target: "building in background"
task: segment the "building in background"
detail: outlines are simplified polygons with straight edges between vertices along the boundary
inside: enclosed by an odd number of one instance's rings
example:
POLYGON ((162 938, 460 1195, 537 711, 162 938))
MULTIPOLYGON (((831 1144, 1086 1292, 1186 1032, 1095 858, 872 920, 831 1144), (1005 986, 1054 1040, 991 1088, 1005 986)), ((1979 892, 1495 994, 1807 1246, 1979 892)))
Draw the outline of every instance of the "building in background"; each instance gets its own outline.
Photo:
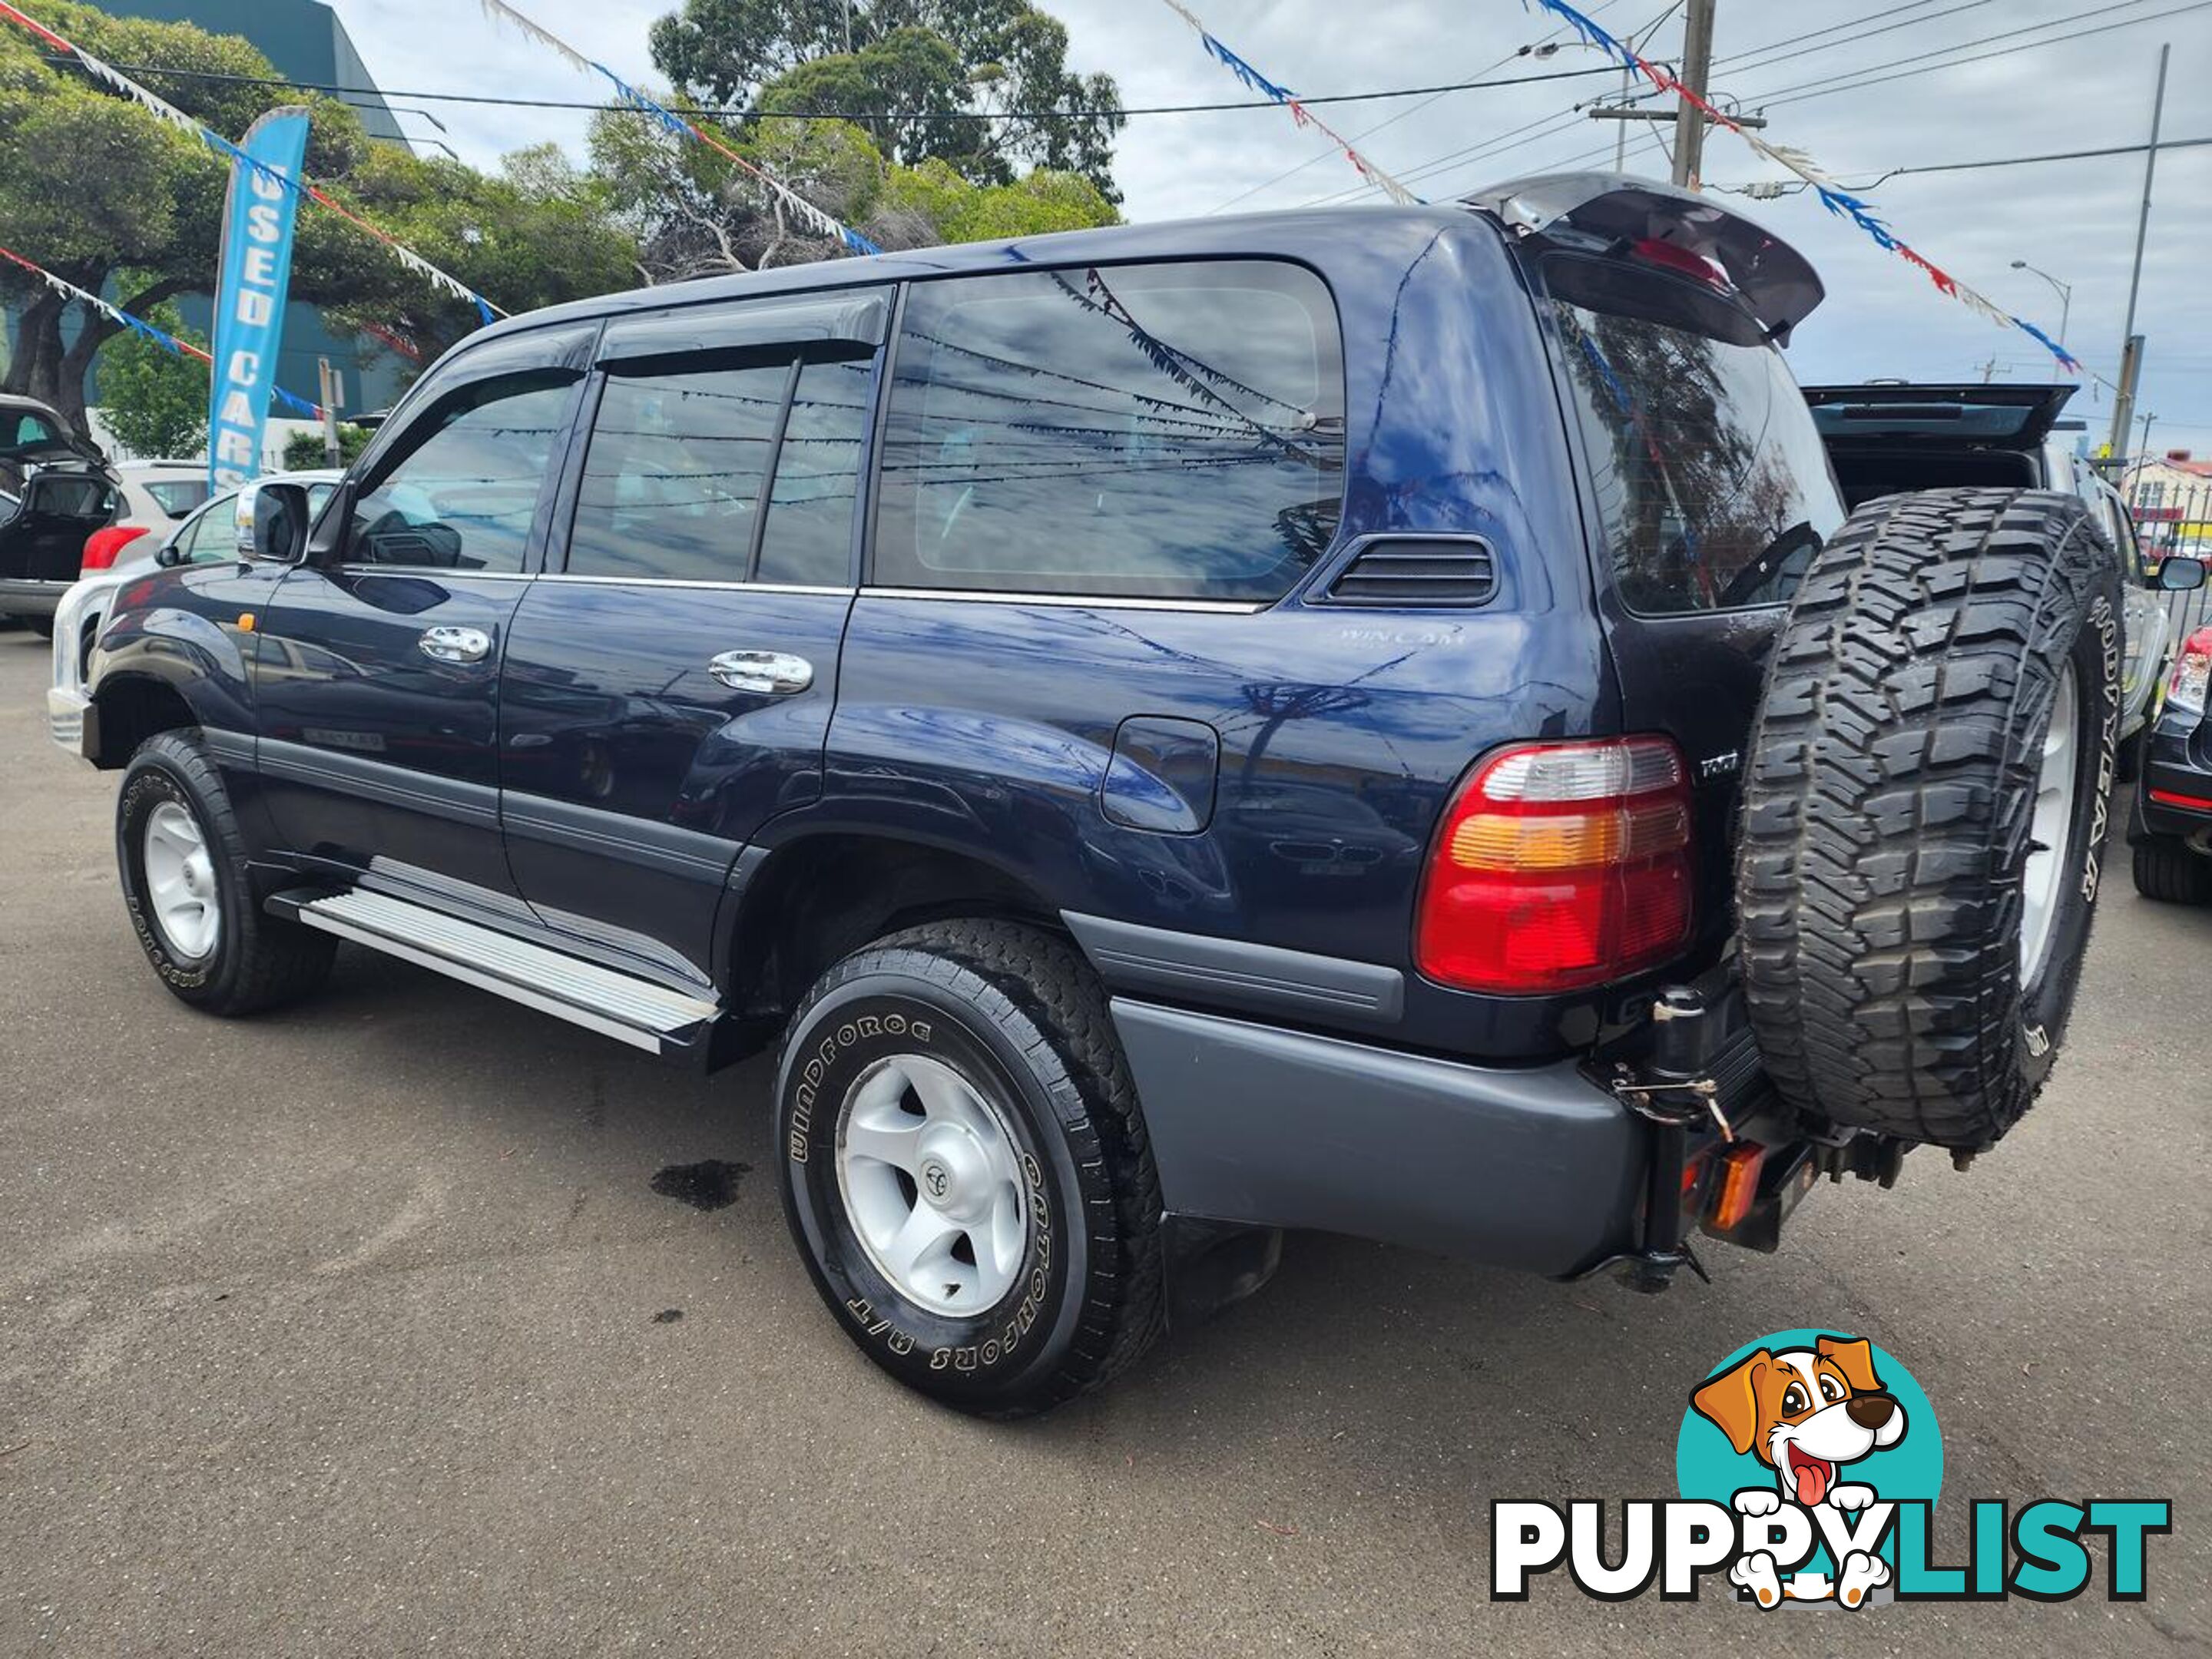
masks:
POLYGON ((2162 554, 2186 543, 2212 541, 2212 461, 2195 459, 2187 449, 2174 449, 2157 457, 2140 456, 2127 463, 2120 489, 2132 512, 2145 547, 2162 554))
MULTIPOLYGON (((269 58, 280 75, 319 87, 343 87, 372 138, 408 144, 398 116, 380 94, 335 10, 317 0, 100 0, 103 9, 115 15, 194 25, 210 33, 242 36, 269 58)), ((318 395, 318 359, 325 357, 343 374, 345 413, 386 408, 397 398, 410 366, 373 339, 333 331, 318 307, 295 301, 287 307, 276 376, 278 384, 311 400, 318 395)), ((202 337, 211 337, 212 293, 181 296, 174 302, 186 328, 202 337)), ((215 281, 217 251, 212 245, 205 252, 210 290, 215 281)), ((0 319, 0 334, 13 337, 13 308, 0 319)), ((96 364, 87 402, 99 402, 96 364)))

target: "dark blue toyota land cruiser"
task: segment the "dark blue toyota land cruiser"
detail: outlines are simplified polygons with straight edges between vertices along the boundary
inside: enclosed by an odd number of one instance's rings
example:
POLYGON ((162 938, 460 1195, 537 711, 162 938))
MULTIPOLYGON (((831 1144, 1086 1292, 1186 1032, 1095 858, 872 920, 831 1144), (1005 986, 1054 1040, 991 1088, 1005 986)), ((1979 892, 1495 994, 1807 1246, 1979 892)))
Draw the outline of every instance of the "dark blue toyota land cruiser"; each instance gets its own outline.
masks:
POLYGON ((1891 1180, 1912 1145, 1983 1151, 2027 1108, 2062 1036, 2100 874, 2123 653, 2114 558, 2075 497, 2000 488, 1888 496, 1846 516, 1814 425, 1778 349, 1822 296, 1806 262, 1759 227, 1668 186, 1577 174, 1520 181, 1461 204, 1207 220, 861 258, 642 290, 512 319, 471 337, 425 374, 312 526, 296 487, 260 489, 252 560, 161 571, 119 597, 83 691, 52 702, 57 740, 121 777, 117 849, 129 915, 155 971, 186 1002, 234 1016, 312 991, 341 940, 392 954, 654 1054, 712 1069, 778 1042, 775 1141, 792 1231, 832 1315, 879 1365, 963 1410, 1006 1416, 1051 1406, 1133 1362, 1169 1319, 1257 1285, 1285 1227, 1334 1230, 1565 1277, 1609 1267, 1648 1289, 1696 1261, 1695 1232, 1771 1249, 1791 1204, 1820 1175, 1891 1180))

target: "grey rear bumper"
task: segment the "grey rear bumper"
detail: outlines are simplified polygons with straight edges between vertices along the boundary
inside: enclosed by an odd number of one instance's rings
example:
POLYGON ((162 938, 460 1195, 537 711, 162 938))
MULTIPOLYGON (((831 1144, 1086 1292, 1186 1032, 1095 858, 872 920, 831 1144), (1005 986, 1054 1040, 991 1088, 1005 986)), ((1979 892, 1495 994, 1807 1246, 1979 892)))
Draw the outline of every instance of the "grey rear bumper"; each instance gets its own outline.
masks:
POLYGON ((59 601, 72 583, 66 581, 51 581, 26 579, 0 580, 0 616, 37 618, 53 617, 59 601))
POLYGON ((1116 998, 1110 1009, 1141 1100, 1169 1212, 1219 1221, 1340 1232, 1553 1275, 1572 1273, 1629 1245, 1636 1231, 1649 1152, 1644 1126, 1568 1062, 1520 1071, 1479 1067, 1360 1043, 1116 998))

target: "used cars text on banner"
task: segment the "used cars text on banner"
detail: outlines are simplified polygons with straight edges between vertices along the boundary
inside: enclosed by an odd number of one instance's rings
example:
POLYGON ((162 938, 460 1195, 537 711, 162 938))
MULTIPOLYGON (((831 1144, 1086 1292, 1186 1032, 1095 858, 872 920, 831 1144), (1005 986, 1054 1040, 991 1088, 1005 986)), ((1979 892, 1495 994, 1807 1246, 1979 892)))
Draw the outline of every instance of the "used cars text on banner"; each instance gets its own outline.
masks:
POLYGON ((291 264, 296 195, 278 179, 299 177, 309 128, 309 111, 298 106, 272 109, 255 121, 240 143, 241 158, 234 160, 225 210, 215 311, 209 452, 210 483, 218 489, 239 485, 260 472, 263 435, 276 368, 291 264))

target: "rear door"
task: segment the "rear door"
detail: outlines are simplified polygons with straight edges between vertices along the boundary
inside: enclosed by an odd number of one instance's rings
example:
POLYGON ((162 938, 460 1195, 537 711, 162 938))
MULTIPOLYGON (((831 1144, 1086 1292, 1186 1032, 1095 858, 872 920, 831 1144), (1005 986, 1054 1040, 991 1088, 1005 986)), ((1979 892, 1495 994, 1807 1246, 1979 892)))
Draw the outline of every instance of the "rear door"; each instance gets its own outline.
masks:
POLYGON ((331 550, 286 574, 255 630, 258 760, 276 830, 290 848, 412 882, 450 900, 512 906, 515 901, 497 826, 499 665, 509 622, 538 561, 559 464, 598 329, 595 325, 505 336, 445 361, 410 400, 404 417, 383 435, 358 477, 343 526, 319 526, 318 543, 331 550))
POLYGON ((501 688, 502 814, 509 861, 522 894, 547 925, 689 981, 708 977, 720 894, 737 856, 765 819, 820 793, 822 760, 856 572, 855 514, 890 291, 877 289, 687 307, 611 323, 599 349, 588 422, 568 470, 556 555, 514 617, 501 688))
POLYGON ((1724 932, 1731 908, 1730 848, 1738 785, 1768 654, 1786 607, 1817 550, 1845 514, 1814 418, 1781 356, 1753 317, 1705 283, 1632 262, 1559 252, 1540 261, 1547 313, 1584 460, 1600 570, 1600 594, 1631 732, 1663 732, 1682 746, 1694 785, 1701 939, 1724 932))

